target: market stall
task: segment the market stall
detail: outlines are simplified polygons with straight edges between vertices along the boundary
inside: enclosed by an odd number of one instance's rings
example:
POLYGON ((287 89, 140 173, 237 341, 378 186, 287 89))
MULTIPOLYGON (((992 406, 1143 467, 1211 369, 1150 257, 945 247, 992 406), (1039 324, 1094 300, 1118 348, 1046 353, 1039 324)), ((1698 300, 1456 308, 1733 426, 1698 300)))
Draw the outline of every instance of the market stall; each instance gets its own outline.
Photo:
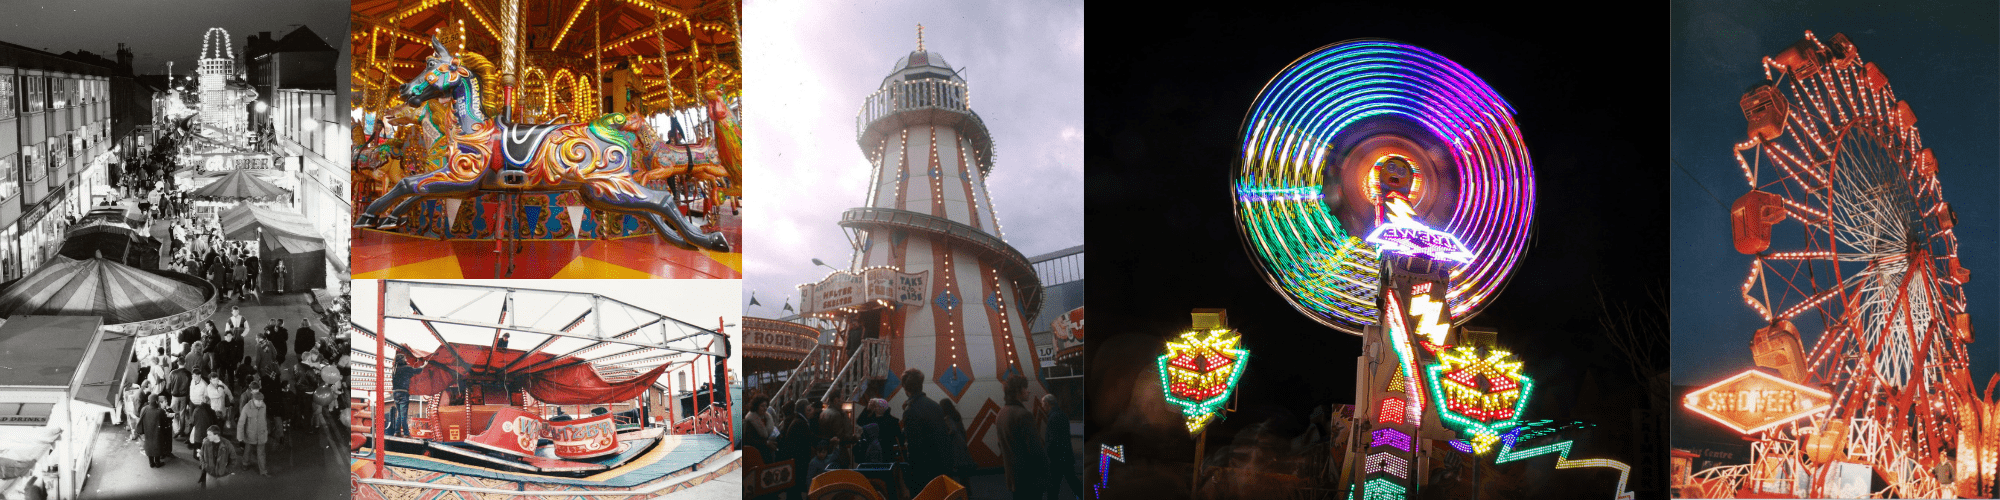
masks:
POLYGON ((105 330, 102 318, 85 316, 47 316, 15 315, 0 325, 0 366, 11 368, 0 374, 0 496, 23 499, 31 488, 45 489, 50 499, 76 498, 89 471, 92 450, 99 426, 114 414, 119 381, 124 373, 133 337, 105 330))

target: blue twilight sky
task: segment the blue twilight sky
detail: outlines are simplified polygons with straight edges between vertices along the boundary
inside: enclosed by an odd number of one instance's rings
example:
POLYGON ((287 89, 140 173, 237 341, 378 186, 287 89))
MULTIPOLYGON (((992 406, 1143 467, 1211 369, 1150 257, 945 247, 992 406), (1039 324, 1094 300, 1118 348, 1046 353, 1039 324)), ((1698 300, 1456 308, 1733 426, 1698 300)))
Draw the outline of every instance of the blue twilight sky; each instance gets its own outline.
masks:
MULTIPOLYGON (((1969 348, 1974 382, 1982 387, 2000 365, 2000 341, 1994 306, 2000 295, 2000 251, 1993 243, 2000 228, 1999 192, 2000 84, 2000 4, 1974 3, 1963 7, 1910 2, 1804 6, 1793 2, 1690 1, 1674 3, 1671 16, 1671 96, 1670 153, 1672 229, 1672 378, 1675 385, 1705 385, 1754 365, 1749 349, 1750 336, 1764 321, 1741 300, 1739 291, 1751 259, 1733 250, 1727 206, 1749 189, 1732 155, 1732 146, 1747 136, 1738 101, 1744 91, 1763 79, 1760 58, 1780 52, 1812 30, 1823 42, 1842 32, 1854 42, 1862 59, 1878 64, 1899 98, 1908 102, 1917 116, 1924 145, 1936 151, 1945 198, 1959 215, 1957 230, 1962 264, 1973 272, 1966 291, 1976 336, 1969 348)), ((1809 350, 1818 336, 1817 319, 1799 323, 1809 350)), ((1787 220, 1773 234, 1797 233, 1798 223, 1787 220)))

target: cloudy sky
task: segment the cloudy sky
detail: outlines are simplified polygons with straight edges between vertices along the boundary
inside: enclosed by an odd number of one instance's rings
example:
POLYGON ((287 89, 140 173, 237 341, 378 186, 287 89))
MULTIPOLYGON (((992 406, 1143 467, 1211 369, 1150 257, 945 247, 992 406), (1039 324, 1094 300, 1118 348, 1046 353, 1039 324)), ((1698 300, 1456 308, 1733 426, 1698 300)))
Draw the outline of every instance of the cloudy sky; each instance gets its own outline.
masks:
POLYGON ((744 36, 747 52, 744 108, 746 167, 744 304, 755 291, 761 305, 747 310, 750 316, 778 317, 787 298, 797 305, 797 285, 822 279, 829 271, 811 264, 813 257, 842 268, 853 252, 836 221, 844 210, 862 205, 870 168, 855 141, 855 116, 863 100, 876 90, 895 62, 916 48, 916 24, 925 25, 925 47, 959 69, 971 88, 973 107, 989 127, 996 145, 995 164, 988 185, 1007 241, 1028 257, 1083 244, 1083 5, 1081 1, 1041 0, 968 4, 912 1, 875 3, 746 1, 744 36))
POLYGON ((135 69, 142 74, 164 73, 166 61, 174 60, 176 72, 190 71, 201 50, 202 36, 211 27, 220 27, 229 32, 238 57, 247 38, 261 31, 271 31, 276 38, 290 32, 298 25, 308 26, 332 47, 347 53, 348 2, 336 0, 286 0, 284 8, 274 9, 270 0, 96 0, 65 2, 18 0, 0 2, 0 41, 58 53, 82 49, 113 59, 118 43, 127 43, 135 52, 135 69))

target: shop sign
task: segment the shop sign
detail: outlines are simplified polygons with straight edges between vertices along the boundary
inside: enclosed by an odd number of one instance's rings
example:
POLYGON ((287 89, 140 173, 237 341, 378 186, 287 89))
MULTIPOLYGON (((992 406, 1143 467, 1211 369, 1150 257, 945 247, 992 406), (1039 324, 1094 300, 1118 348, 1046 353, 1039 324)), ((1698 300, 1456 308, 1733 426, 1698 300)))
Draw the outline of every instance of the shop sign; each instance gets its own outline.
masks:
POLYGON ((1830 407, 1831 394, 1778 377, 1753 368, 1712 385, 1694 391, 1685 396, 1684 407, 1694 412, 1715 420, 1741 434, 1754 434, 1825 410, 1830 407))
POLYGON ((820 282, 802 285, 802 316, 880 300, 895 302, 914 307, 923 307, 928 293, 928 271, 917 273, 904 273, 892 268, 882 267, 867 269, 858 274, 842 271, 836 272, 820 282))

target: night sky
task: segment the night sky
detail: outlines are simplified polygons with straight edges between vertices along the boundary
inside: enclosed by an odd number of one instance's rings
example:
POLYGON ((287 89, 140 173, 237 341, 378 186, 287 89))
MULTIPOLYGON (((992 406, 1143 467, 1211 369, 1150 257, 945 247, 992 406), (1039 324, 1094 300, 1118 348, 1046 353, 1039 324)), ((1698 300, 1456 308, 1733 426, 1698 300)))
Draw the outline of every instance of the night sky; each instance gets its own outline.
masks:
MULTIPOLYGON (((1293 60, 1320 47, 1351 38, 1387 38, 1422 46, 1464 66, 1510 102, 1534 163, 1539 190, 1532 243, 1510 283, 1471 325, 1497 329, 1538 382, 1528 417, 1629 426, 1631 404, 1576 398, 1583 387, 1638 389, 1626 362, 1603 337, 1596 286, 1614 303, 1651 307, 1654 326, 1664 320, 1664 305, 1646 298, 1666 296, 1667 170, 1658 167, 1658 91, 1665 79, 1655 49, 1622 23, 1564 23, 1558 28, 1545 16, 1508 10, 1493 12, 1367 12, 1332 6, 1307 11, 1183 10, 1119 13, 1123 36, 1093 38, 1092 57, 1088 72, 1087 179, 1093 333, 1088 346, 1090 400, 1086 440, 1127 444, 1128 460, 1188 461, 1193 442, 1159 394, 1152 361, 1164 340, 1188 328, 1190 308, 1225 307, 1251 354, 1238 396, 1240 411, 1210 431, 1210 451, 1252 425, 1267 421, 1284 438, 1296 433, 1314 405, 1352 403, 1359 338, 1324 327, 1292 309, 1254 270, 1234 226, 1228 183, 1244 114, 1263 85, 1293 60)), ((1626 443, 1581 441, 1579 452, 1631 459, 1626 443)))
MULTIPOLYGON (((1993 162, 2000 154, 1993 139, 2000 134, 2000 93, 1995 87, 2000 71, 2000 28, 2000 5, 1969 3, 1970 7, 1894 2, 1809 11, 1794 3, 1688 2, 1672 10, 1672 90, 1671 163, 1659 163, 1672 170, 1673 340, 1673 378, 1676 385, 1705 385, 1753 366, 1748 341, 1764 321, 1742 301, 1739 290, 1751 260, 1732 248, 1727 207, 1749 189, 1732 153, 1732 145, 1745 139, 1745 123, 1738 101, 1745 90, 1763 80, 1760 58, 1780 52, 1812 30, 1822 42, 1844 32, 1856 46, 1862 60, 1877 63, 1899 98, 1908 102, 1916 114, 1924 145, 1936 151, 1946 199, 1958 214, 1959 251, 1964 266, 1974 272, 1966 291, 1976 336, 1970 347, 1973 381, 1982 387, 2000 365, 2000 344, 1993 305, 2000 296, 2000 250, 1993 246, 2000 201, 1992 194, 2000 179, 1993 162)), ((1818 320, 1798 321, 1808 351, 1818 336, 1818 320)), ((1774 229, 1774 235, 1796 234, 1800 225, 1790 220, 1774 229)))
MULTIPOLYGON (((202 37, 209 27, 220 27, 229 32, 236 55, 240 58, 246 39, 262 31, 270 31, 276 38, 290 32, 298 25, 306 25, 334 48, 347 53, 347 2, 336 0, 203 0, 181 1, 139 0, 94 0, 69 2, 21 1, 0 2, 0 40, 57 54, 83 49, 114 60, 118 42, 129 44, 135 55, 135 71, 141 74, 164 74, 166 62, 172 59, 176 73, 192 72, 202 47, 202 37)), ((342 58, 340 72, 346 74, 346 61, 342 58)))

